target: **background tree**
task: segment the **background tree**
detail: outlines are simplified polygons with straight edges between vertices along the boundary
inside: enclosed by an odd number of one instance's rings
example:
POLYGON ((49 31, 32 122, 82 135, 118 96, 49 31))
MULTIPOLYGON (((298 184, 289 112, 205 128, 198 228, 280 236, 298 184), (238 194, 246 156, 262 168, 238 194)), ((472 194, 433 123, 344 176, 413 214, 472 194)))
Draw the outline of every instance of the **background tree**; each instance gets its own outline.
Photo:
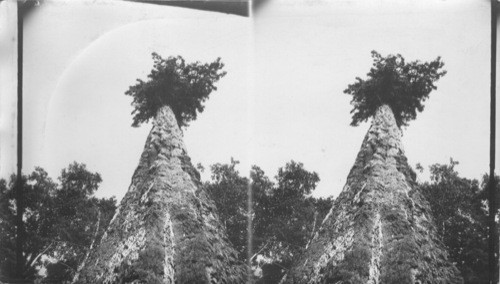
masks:
POLYGON ((372 51, 373 62, 373 66, 367 75, 367 79, 356 78, 356 82, 348 85, 348 88, 343 92, 352 96, 351 104, 354 106, 351 112, 353 115, 351 125, 356 126, 365 121, 369 118, 374 115, 379 106, 386 104, 390 106, 394 114, 398 126, 406 126, 410 120, 416 119, 417 112, 422 112, 424 108, 423 102, 428 98, 431 91, 436 89, 435 82, 447 72, 440 69, 445 65, 438 56, 434 61, 426 62, 415 61, 407 63, 400 54, 383 57, 375 51, 372 51))
POLYGON ((12 175, 8 183, 5 179, 0 179, 0 281, 4 279, 13 278, 17 276, 15 273, 16 269, 15 236, 16 238, 15 214, 12 207, 13 207, 12 200, 14 200, 15 175, 12 175))
MULTIPOLYGON (((241 176, 236 169, 238 162, 233 160, 228 164, 216 164, 211 166, 212 180, 204 184, 217 205, 221 220, 227 226, 228 236, 240 253, 241 260, 247 260, 247 191, 250 184, 253 192, 253 244, 254 252, 252 256, 254 271, 258 276, 255 283, 278 283, 289 267, 293 259, 305 249, 331 207, 333 199, 315 198, 310 196, 319 180, 317 173, 307 171, 302 164, 292 161, 280 169, 272 181, 259 166, 253 166, 249 178, 241 176)), ((435 164, 430 167, 431 180, 420 184, 420 189, 428 201, 440 236, 449 252, 450 257, 459 269, 466 283, 487 283, 487 210, 485 190, 488 178, 484 178, 481 184, 477 181, 460 177, 454 168, 458 163, 452 159, 448 165, 435 164)))
MULTIPOLYGON (((112 198, 107 198, 98 199, 93 196, 101 181, 100 175, 87 170, 84 164, 73 163, 61 172, 58 184, 51 179, 46 171, 38 167, 29 176, 23 176, 23 181, 25 196, 25 209, 23 217, 26 237, 23 246, 24 263, 23 278, 32 280, 37 277, 38 271, 45 274, 45 281, 53 283, 60 283, 64 281, 70 281, 79 264, 84 258, 91 244, 99 241, 116 209, 116 200, 112 198)), ((12 266, 14 261, 12 249, 16 239, 16 235, 13 229, 13 219, 16 213, 16 208, 13 201, 13 190, 15 181, 13 176, 8 184, 5 180, 0 180, 0 201, 1 205, 0 226, 0 274, 5 280, 14 277, 12 266)))
POLYGON ((239 172, 235 168, 239 162, 232 159, 229 164, 222 164, 218 163, 211 166, 211 182, 205 183, 205 188, 216 204, 221 221, 226 228, 229 239, 235 248, 239 253, 241 260, 245 260, 247 245, 247 191, 249 182, 248 178, 240 176, 239 172))
POLYGON ((260 274, 257 280, 258 283, 277 283, 289 267, 293 258, 303 250, 332 205, 332 199, 313 198, 309 196, 320 179, 316 173, 305 170, 302 163, 291 161, 279 170, 274 182, 267 177, 263 170, 257 166, 253 166, 249 178, 242 177, 236 169, 237 161, 231 160, 230 164, 216 164, 211 167, 213 180, 204 184, 215 201, 220 215, 221 221, 226 225, 229 238, 240 252, 241 260, 248 260, 246 252, 248 248, 247 238, 247 191, 250 184, 253 194, 253 213, 252 217, 253 225, 253 244, 254 252, 251 256, 255 273, 260 274))
POLYGON ((136 127, 145 122, 156 115, 157 110, 164 105, 169 105, 176 117, 179 127, 187 126, 190 121, 196 119, 198 112, 202 112, 205 109, 203 104, 213 90, 217 89, 214 84, 227 73, 222 70, 224 66, 219 57, 213 62, 204 64, 197 62, 187 64, 181 56, 174 57, 170 56, 166 60, 156 53, 152 53, 154 66, 146 81, 137 78, 137 84, 129 87, 125 94, 133 97, 133 122, 132 126, 136 127))
POLYGON ((261 248, 265 246, 276 246, 276 250, 280 250, 285 266, 289 266, 286 262, 297 248, 305 246, 310 230, 303 230, 307 228, 312 228, 312 223, 314 212, 314 204, 307 197, 314 189, 319 179, 318 175, 314 172, 309 172, 303 168, 303 164, 292 161, 285 165, 285 167, 279 168, 278 173, 275 177, 276 183, 267 194, 257 195, 266 199, 261 202, 261 213, 256 216, 255 225, 255 234, 261 238, 255 238, 255 248, 261 248))
POLYGON ((480 188, 478 181, 464 178, 459 176, 454 167, 459 163, 451 159, 449 165, 437 164, 430 166, 431 182, 426 182, 421 185, 421 190, 429 202, 438 231, 449 252, 451 258, 460 270, 465 283, 488 283, 487 265, 488 261, 488 229, 487 224, 486 191, 487 177, 480 188))

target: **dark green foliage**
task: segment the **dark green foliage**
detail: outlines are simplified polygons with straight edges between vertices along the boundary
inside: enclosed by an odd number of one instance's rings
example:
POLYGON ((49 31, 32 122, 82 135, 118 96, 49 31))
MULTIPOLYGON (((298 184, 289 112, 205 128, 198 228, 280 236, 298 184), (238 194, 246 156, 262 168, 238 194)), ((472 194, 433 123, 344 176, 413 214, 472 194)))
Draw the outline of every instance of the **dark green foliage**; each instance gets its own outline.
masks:
MULTIPOLYGON (((253 187, 253 191, 256 192, 254 200, 256 201, 255 209, 254 230, 254 249, 257 251, 265 247, 262 254, 270 253, 275 255, 280 261, 282 266, 286 267, 290 266, 294 256, 303 250, 311 237, 313 228, 321 217, 316 210, 315 203, 321 201, 307 197, 314 189, 319 179, 318 175, 314 172, 309 172, 303 168, 303 164, 292 161, 286 164, 284 168, 280 168, 276 177, 276 183, 270 188, 265 188, 253 187)), ((321 212, 323 216, 327 212, 321 212)))
MULTIPOLYGON (((72 163, 60 173, 59 184, 53 181, 43 169, 38 167, 29 176, 23 176, 26 209, 23 217, 26 237, 23 247, 25 258, 24 279, 35 279, 39 267, 46 267, 46 281, 53 283, 60 283, 71 279, 79 264, 85 256, 92 242, 98 243, 115 211, 117 202, 114 198, 106 199, 99 199, 92 196, 101 182, 100 175, 87 170, 84 164, 72 163), (47 257, 51 258, 49 262, 43 260, 47 257)), ((0 180, 0 228, 1 232, 0 237, 0 276, 7 278, 13 277, 11 266, 14 260, 13 251, 15 240, 13 217, 17 212, 13 201, 13 187, 16 181, 13 175, 8 185, 4 180, 0 180)))
POLYGON ((133 122, 132 126, 136 127, 154 117, 158 109, 165 105, 170 106, 176 117, 179 126, 187 126, 189 122, 196 119, 198 112, 202 112, 205 109, 203 104, 213 90, 217 89, 214 84, 227 73, 222 70, 224 66, 219 57, 213 62, 204 64, 197 62, 187 64, 184 59, 180 56, 175 57, 171 56, 165 59, 156 53, 152 53, 154 66, 146 81, 137 78, 137 84, 129 87, 125 94, 133 97, 133 122))
POLYGON ((460 270, 465 283, 488 283, 487 275, 487 256, 488 246, 487 239, 488 235, 487 226, 487 211, 485 207, 485 197, 477 180, 471 180, 460 177, 454 168, 459 163, 451 160, 449 165, 434 164, 430 167, 431 175, 431 183, 427 182, 421 185, 422 192, 429 202, 438 231, 449 252, 451 258, 460 270))
POLYGON ((400 54, 383 57, 375 51, 371 51, 374 62, 367 79, 356 78, 356 82, 348 85, 344 93, 352 95, 351 103, 354 108, 350 111, 353 115, 351 125, 356 126, 372 117, 380 106, 386 104, 390 106, 394 114, 398 126, 407 126, 409 121, 415 119, 417 115, 417 111, 422 112, 424 108, 423 102, 428 98, 431 91, 436 89, 435 82, 447 72, 440 69, 445 65, 438 56, 434 61, 426 62, 415 61, 407 63, 400 54))
POLYGON ((212 182, 206 183, 205 188, 215 202, 221 222, 226 228, 229 239, 242 258, 246 257, 247 241, 247 191, 249 182, 247 178, 241 177, 235 167, 239 162, 232 159, 230 164, 222 164, 218 163, 211 166, 212 178, 212 182))
POLYGON ((314 172, 309 172, 303 168, 303 163, 297 163, 292 160, 292 161, 286 164, 285 168, 279 168, 276 178, 278 187, 274 189, 273 193, 273 197, 278 200, 282 202, 292 198, 296 197, 300 198, 310 194, 315 188, 317 183, 319 182, 319 176, 314 172), (284 200, 282 199, 287 198, 284 200))
POLYGON ((248 207, 247 198, 248 186, 251 186, 253 198, 252 232, 253 240, 253 251, 251 256, 254 269, 262 271, 262 276, 256 283, 277 283, 290 266, 293 260, 305 247, 331 207, 332 202, 330 198, 326 199, 307 197, 314 189, 319 179, 317 174, 304 169, 303 164, 292 161, 279 170, 275 178, 276 183, 272 182, 259 167, 253 165, 249 178, 241 177, 235 167, 239 162, 232 160, 230 164, 216 164, 211 167, 212 173, 212 182, 204 184, 216 204, 221 220, 226 226, 229 238, 240 253, 241 260, 245 260, 248 256, 247 229, 248 207), (257 256, 265 257, 266 261, 257 263, 257 256))
POLYGON ((75 267, 79 265, 76 258, 72 258, 64 261, 58 261, 54 263, 49 263, 46 265, 47 275, 44 280, 44 283, 65 283, 61 281, 69 281, 72 279, 75 267))
POLYGON ((14 274, 16 262, 14 247, 16 230, 14 217, 15 213, 12 203, 14 199, 14 193, 13 189, 15 182, 15 176, 12 176, 9 183, 2 179, 0 181, 0 280, 15 276, 14 274))

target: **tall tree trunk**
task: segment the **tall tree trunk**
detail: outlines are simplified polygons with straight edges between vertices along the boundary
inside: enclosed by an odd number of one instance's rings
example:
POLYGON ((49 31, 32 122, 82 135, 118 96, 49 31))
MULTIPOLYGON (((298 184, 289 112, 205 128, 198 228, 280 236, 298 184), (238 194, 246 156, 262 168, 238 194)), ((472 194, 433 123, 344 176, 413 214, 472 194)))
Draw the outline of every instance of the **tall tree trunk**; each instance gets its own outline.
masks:
POLYGON ((199 179, 199 174, 192 165, 187 155, 180 130, 173 113, 168 106, 163 106, 158 112, 147 140, 138 166, 132 178, 132 182, 99 246, 92 252, 76 283, 245 283, 246 271, 245 265, 238 261, 237 252, 233 249, 219 220, 215 205, 202 188, 199 179))
POLYGON ((401 134, 390 108, 385 105, 378 109, 347 179, 346 184, 305 253, 293 266, 283 282, 288 283, 365 283, 369 284, 382 283, 386 284, 421 283, 462 283, 458 269, 448 261, 446 250, 439 240, 430 213, 429 205, 419 192, 415 182, 415 174, 408 165, 401 142, 401 134))

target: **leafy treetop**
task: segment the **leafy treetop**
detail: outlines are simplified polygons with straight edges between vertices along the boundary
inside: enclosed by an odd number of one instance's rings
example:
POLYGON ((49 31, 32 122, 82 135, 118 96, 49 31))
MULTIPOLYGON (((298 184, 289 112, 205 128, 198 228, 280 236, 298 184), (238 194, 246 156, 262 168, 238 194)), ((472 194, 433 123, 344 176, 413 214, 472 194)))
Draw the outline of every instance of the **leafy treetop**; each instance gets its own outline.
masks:
POLYGON ((217 89, 214 84, 227 73, 221 70, 224 66, 219 57, 213 63, 201 63, 197 61, 192 63, 187 64, 184 59, 180 56, 175 57, 171 56, 165 59, 156 53, 152 53, 154 66, 146 81, 137 78, 137 84, 129 87, 125 94, 133 97, 133 127, 138 127, 141 123, 150 121, 148 120, 155 116, 158 109, 165 105, 170 106, 175 116, 180 127, 187 126, 189 122, 196 119, 198 112, 202 112, 204 108, 203 102, 207 99, 211 92, 217 89))
POLYGON ((356 78, 356 82, 348 85, 348 88, 343 92, 352 96, 351 104, 354 106, 351 112, 353 114, 351 126, 357 126, 375 114, 376 110, 382 105, 386 104, 392 108, 398 127, 407 126, 409 121, 415 119, 417 114, 416 111, 422 112, 424 108, 423 102, 428 98, 431 91, 436 89, 435 82, 447 72, 442 69, 444 64, 439 57, 430 62, 425 62, 415 61, 407 63, 403 57, 399 54, 384 57, 372 50, 373 66, 367 75, 367 79, 356 78))

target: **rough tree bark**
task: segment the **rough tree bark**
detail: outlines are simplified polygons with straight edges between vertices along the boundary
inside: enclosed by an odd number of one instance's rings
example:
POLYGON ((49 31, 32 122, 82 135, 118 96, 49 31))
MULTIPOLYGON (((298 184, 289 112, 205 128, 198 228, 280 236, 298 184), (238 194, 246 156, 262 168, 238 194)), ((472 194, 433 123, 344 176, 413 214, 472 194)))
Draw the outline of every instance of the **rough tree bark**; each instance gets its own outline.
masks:
POLYGON ((283 282, 288 283, 365 283, 369 284, 382 283, 462 283, 459 272, 455 266, 449 262, 447 252, 438 237, 431 216, 430 207, 418 190, 415 180, 415 174, 408 165, 401 142, 401 131, 397 126, 391 108, 385 105, 379 108, 366 135, 353 167, 348 176, 346 184, 304 255, 295 263, 283 282))
POLYGON ((91 254, 87 262, 75 281, 77 283, 245 283, 246 268, 244 264, 238 261, 237 252, 233 249, 219 220, 215 206, 201 186, 198 172, 194 169, 186 152, 179 127, 172 111, 168 106, 164 106, 158 112, 147 140, 138 166, 132 178, 132 182, 99 246, 91 254))

